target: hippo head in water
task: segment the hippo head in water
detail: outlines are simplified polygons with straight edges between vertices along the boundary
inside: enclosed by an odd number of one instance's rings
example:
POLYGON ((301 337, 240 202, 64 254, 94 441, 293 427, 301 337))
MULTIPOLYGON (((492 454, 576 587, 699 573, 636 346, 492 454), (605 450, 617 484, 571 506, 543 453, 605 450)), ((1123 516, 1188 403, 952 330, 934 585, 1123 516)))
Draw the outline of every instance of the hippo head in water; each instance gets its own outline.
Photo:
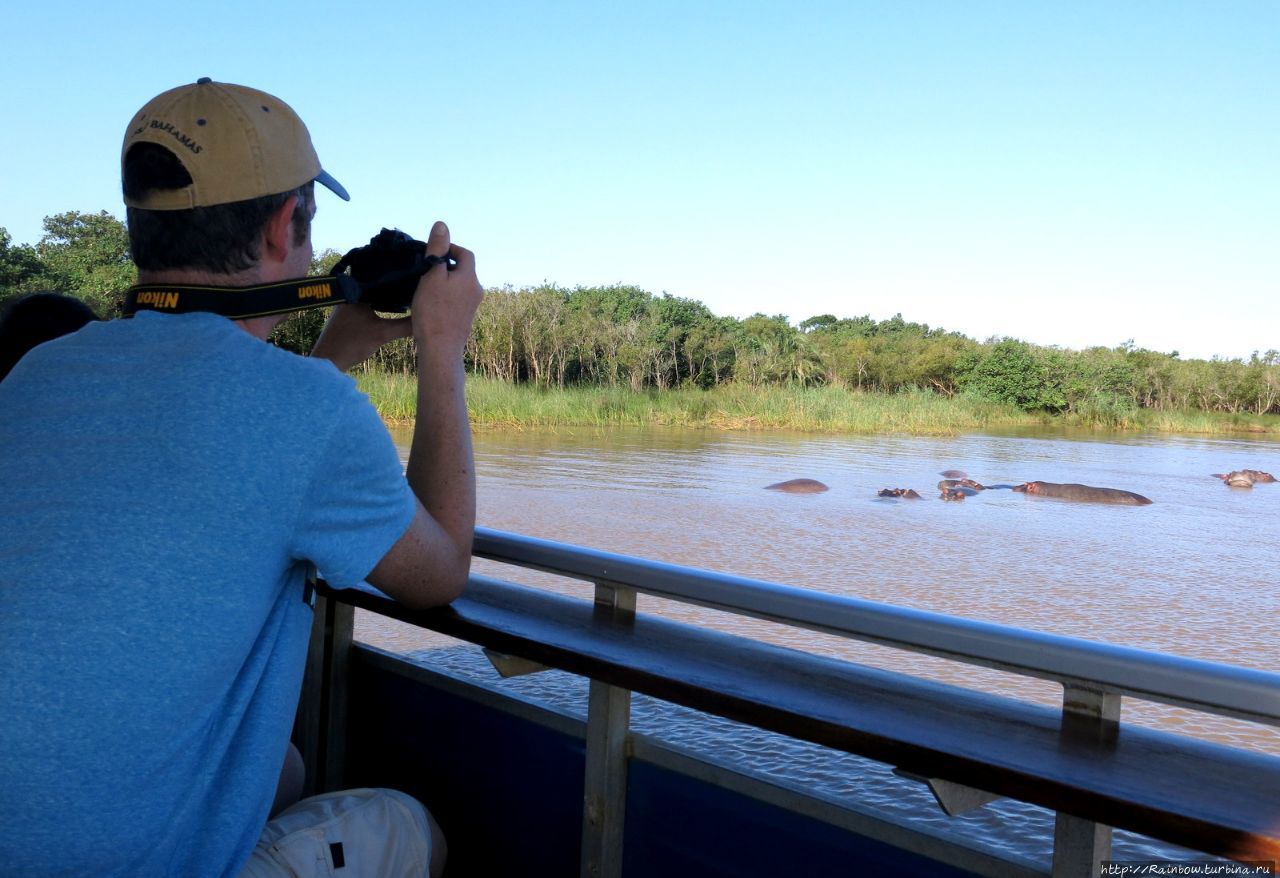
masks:
POLYGON ((958 488, 966 489, 970 492, 984 491, 987 487, 969 478, 962 478, 960 479, 944 479, 938 483, 939 490, 958 488))
POLYGON ((786 493, 801 494, 821 493, 828 491, 828 486, 819 481, 806 478, 799 478, 772 484, 765 486, 766 490, 774 490, 786 493))
POLYGON ((1251 488, 1258 479, 1253 478, 1251 471, 1234 471, 1224 474, 1214 474, 1214 477, 1221 479, 1227 486, 1235 488, 1251 488))

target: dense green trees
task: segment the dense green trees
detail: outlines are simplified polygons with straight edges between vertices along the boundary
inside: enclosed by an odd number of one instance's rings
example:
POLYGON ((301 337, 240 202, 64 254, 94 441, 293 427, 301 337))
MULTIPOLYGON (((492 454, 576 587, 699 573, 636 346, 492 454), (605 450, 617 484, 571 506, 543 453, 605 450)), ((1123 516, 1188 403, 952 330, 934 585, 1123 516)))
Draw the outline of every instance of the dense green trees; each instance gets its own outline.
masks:
POLYGON ((1039 356, 1024 342, 1006 338, 980 351, 970 352, 958 367, 958 377, 961 388, 990 399, 1015 406, 1024 410, 1060 410, 1065 403, 1061 390, 1063 358, 1055 354, 1039 356))
MULTIPOLYGON (((896 393, 924 390, 946 396, 961 394, 993 400, 1031 412, 1071 414, 1116 424, 1140 409, 1163 411, 1190 410, 1229 413, 1280 413, 1280 350, 1256 353, 1248 360, 1182 360, 1178 354, 1136 349, 1132 343, 1078 351, 1038 346, 1009 337, 981 343, 959 334, 904 320, 900 314, 886 320, 825 314, 808 317, 794 327, 786 315, 756 314, 744 319, 715 316, 699 301, 657 294, 628 285, 565 288, 545 285, 518 290, 508 287, 489 290, 480 307, 465 358, 473 372, 497 380, 540 387, 595 385, 638 391, 714 387, 737 382, 755 386, 834 387, 856 392, 896 393)), ((56 289, 84 298, 103 316, 118 316, 122 294, 135 279, 124 224, 109 215, 71 212, 45 218, 43 238, 33 247, 14 243, 0 227, 0 300, 34 289, 56 289)), ((324 310, 300 312, 277 329, 273 341, 300 353, 310 349, 324 322, 324 310)), ((365 369, 394 372, 414 370, 416 353, 408 338, 385 347, 365 369)), ((327 272, 340 255, 328 250, 313 260, 312 273, 327 272)))
POLYGON ((44 268, 34 248, 27 245, 13 245, 11 237, 6 229, 0 228, 0 299, 34 289, 44 268))
POLYGON ((0 228, 0 300, 34 290, 52 290, 73 295, 86 301, 100 316, 118 317, 123 294, 136 278, 136 272, 129 257, 127 233, 123 223, 105 211, 95 214, 86 214, 73 211, 45 218, 43 222, 44 235, 34 247, 23 245, 13 246, 7 230, 0 228))
POLYGON ((552 285, 516 291, 508 287, 487 292, 478 313, 467 357, 475 371, 488 377, 545 386, 590 383, 629 387, 637 391, 650 387, 661 389, 683 385, 709 386, 726 378, 731 364, 730 341, 720 321, 700 303, 667 295, 656 297, 634 286, 563 289, 552 285))
POLYGON ((84 214, 73 211, 45 218, 43 222, 44 234, 35 249, 44 267, 45 280, 49 288, 70 293, 88 302, 99 315, 113 317, 118 315, 123 294, 136 280, 136 271, 130 258, 127 232, 123 223, 105 211, 95 214, 84 214))

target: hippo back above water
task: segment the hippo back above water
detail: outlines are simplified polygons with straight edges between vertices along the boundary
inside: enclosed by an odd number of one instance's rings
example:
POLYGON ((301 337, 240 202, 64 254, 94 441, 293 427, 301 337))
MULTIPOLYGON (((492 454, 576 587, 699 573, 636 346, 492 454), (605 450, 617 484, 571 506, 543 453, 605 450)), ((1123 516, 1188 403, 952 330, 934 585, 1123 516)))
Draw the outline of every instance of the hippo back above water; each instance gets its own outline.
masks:
POLYGON ((774 490, 786 493, 806 494, 826 492, 829 487, 822 482, 806 478, 798 478, 765 486, 765 490, 774 490))
POLYGON ((1146 505, 1152 503, 1150 499, 1135 493, 1119 489, 1095 487, 1074 483, 1054 483, 1039 481, 1033 481, 1012 487, 1013 491, 1060 499, 1128 505, 1146 505))

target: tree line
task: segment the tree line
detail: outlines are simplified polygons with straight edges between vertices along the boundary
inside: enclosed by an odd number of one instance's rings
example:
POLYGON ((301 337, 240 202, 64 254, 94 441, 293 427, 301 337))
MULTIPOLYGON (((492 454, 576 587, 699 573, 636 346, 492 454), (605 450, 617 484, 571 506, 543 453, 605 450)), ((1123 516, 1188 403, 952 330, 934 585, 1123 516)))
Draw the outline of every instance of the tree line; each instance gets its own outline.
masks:
MULTIPOLYGON (((1107 417, 1140 409, 1265 414, 1280 414, 1280 351, 1255 352, 1249 359, 1187 359, 1126 344, 1075 351, 1008 338, 978 340, 895 316, 887 320, 817 314, 793 326, 787 316, 758 314, 742 319, 718 316, 697 300, 652 293, 631 285, 563 288, 551 284, 519 289, 504 287, 486 291, 465 356, 474 373, 507 382, 542 387, 597 385, 644 391, 741 383, 749 385, 834 386, 854 391, 892 393, 925 388, 941 395, 972 394, 1033 411, 1107 417)), ((85 299, 102 317, 118 317, 124 292, 135 280, 124 223, 104 211, 97 214, 71 212, 44 218, 44 234, 36 245, 14 245, 8 232, 0 227, 0 301, 32 290, 53 289, 85 299)), ((324 321, 321 310, 296 314, 278 329, 272 341, 297 352, 309 351, 324 321)), ((366 368, 410 372, 416 367, 413 343, 407 339, 385 347, 366 368)), ((313 261, 312 273, 328 272, 340 254, 326 250, 313 261)))

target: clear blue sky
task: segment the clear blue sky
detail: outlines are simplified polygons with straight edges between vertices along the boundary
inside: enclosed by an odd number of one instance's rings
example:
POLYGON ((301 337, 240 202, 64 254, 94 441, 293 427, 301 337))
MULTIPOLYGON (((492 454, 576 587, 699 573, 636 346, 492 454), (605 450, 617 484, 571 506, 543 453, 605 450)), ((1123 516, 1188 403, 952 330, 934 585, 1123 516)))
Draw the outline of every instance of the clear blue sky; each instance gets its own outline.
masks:
POLYGON ((323 163, 353 193, 350 205, 321 194, 315 244, 344 251, 389 225, 422 236, 436 217, 448 221, 456 240, 476 251, 486 286, 629 284, 702 301, 718 315, 902 316, 983 339, 1003 335, 1072 348, 1125 342, 1191 357, 1242 356, 1280 346, 1280 2, 883 0, 879 2, 654 2, 278 3, 233 1, 185 6, 170 2, 13 4, 6 10, 0 224, 20 243, 36 243, 44 216, 69 210, 123 212, 118 189, 118 144, 132 112, 157 92, 203 76, 260 87, 289 101, 308 123, 323 163))

